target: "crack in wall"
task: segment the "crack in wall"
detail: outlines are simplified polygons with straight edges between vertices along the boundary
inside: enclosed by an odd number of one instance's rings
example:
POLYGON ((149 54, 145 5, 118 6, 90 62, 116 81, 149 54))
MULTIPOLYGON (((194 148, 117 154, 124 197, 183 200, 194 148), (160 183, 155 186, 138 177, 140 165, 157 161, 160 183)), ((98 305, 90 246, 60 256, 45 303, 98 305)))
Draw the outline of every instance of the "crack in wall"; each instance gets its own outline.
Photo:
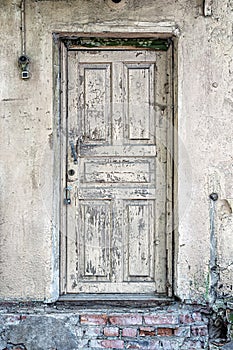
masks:
POLYGON ((219 268, 217 264, 217 242, 215 228, 216 206, 216 202, 218 198, 218 196, 215 192, 210 195, 211 202, 210 203, 210 257, 209 268, 210 270, 209 275, 210 273, 209 280, 209 300, 210 304, 212 304, 216 301, 217 295, 217 288, 219 280, 219 268))

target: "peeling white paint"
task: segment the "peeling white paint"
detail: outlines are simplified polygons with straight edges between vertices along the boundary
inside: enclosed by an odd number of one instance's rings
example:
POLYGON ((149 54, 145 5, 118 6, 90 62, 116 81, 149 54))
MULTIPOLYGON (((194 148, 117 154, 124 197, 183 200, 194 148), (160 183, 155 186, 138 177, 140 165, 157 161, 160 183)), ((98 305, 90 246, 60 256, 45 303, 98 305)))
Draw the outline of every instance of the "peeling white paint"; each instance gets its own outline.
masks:
POLYGON ((232 103, 232 27, 233 14, 231 2, 225 0, 213 3, 213 9, 206 8, 207 19, 199 13, 200 2, 181 0, 176 2, 169 0, 165 6, 163 1, 139 1, 136 7, 132 1, 126 2, 125 6, 118 10, 111 9, 104 1, 101 7, 99 0, 89 1, 74 0, 62 1, 26 1, 26 37, 27 53, 31 59, 31 78, 27 81, 21 81, 17 62, 21 51, 20 16, 20 1, 3 0, 0 4, 0 13, 2 32, 1 40, 0 67, 1 80, 0 85, 0 147, 1 151, 0 188, 0 224, 0 267, 1 279, 0 298, 8 299, 54 300, 58 295, 58 244, 59 230, 57 224, 59 219, 57 198, 58 188, 54 188, 54 165, 57 174, 57 155, 59 151, 56 136, 58 113, 53 106, 54 93, 52 72, 53 68, 53 45, 52 34, 62 32, 140 32, 167 33, 177 35, 178 127, 177 141, 178 147, 178 199, 177 208, 179 219, 177 239, 176 278, 176 294, 182 299, 199 299, 205 297, 209 270, 210 249, 209 208, 209 176, 213 168, 221 173, 220 188, 220 200, 216 207, 217 253, 220 269, 219 295, 231 295, 232 291, 233 270, 231 263, 233 218, 229 208, 232 204, 233 195, 232 190, 232 103), (50 147, 49 136, 53 130, 54 136, 53 150, 50 147))

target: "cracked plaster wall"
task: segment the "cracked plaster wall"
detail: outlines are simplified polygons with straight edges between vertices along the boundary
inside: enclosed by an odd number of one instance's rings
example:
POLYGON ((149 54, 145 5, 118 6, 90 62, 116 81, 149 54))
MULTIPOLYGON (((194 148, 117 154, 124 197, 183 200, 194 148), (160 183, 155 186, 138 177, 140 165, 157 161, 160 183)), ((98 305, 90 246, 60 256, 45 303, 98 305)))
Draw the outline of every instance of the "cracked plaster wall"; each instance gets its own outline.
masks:
POLYGON ((216 206, 215 222, 217 247, 216 262, 219 276, 217 293, 222 296, 232 295, 233 268, 232 261, 233 239, 232 198, 232 123, 233 101, 232 87, 233 77, 232 23, 233 17, 233 4, 232 0, 213 0, 212 17, 203 17, 202 1, 179 0, 175 1, 124 0, 121 6, 114 7, 111 2, 102 0, 84 1, 26 0, 26 41, 27 53, 31 59, 30 69, 31 77, 28 81, 21 80, 16 60, 21 53, 20 20, 20 0, 1 0, 0 5, 1 39, 0 64, 0 147, 1 151, 0 174, 0 295, 1 299, 27 299, 42 300, 57 297, 57 273, 53 253, 58 251, 53 241, 54 226, 53 209, 53 146, 52 142, 53 122, 52 33, 64 31, 76 32, 80 31, 93 32, 109 31, 130 32, 148 32, 165 31, 174 32, 178 39, 177 49, 178 55, 178 199, 177 209, 179 217, 177 243, 176 293, 181 299, 201 300, 208 297, 209 283, 210 237, 210 205, 209 194, 215 190, 219 195, 219 200, 216 206))

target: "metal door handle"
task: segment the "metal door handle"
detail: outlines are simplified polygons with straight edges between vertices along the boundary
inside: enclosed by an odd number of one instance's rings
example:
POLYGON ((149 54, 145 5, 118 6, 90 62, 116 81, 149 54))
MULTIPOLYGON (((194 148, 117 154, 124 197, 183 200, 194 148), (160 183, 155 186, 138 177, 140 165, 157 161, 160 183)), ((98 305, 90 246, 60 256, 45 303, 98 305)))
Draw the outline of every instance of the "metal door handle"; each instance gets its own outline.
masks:
POLYGON ((71 155, 74 161, 74 164, 77 164, 78 163, 77 156, 77 155, 73 141, 70 141, 71 153, 71 155))

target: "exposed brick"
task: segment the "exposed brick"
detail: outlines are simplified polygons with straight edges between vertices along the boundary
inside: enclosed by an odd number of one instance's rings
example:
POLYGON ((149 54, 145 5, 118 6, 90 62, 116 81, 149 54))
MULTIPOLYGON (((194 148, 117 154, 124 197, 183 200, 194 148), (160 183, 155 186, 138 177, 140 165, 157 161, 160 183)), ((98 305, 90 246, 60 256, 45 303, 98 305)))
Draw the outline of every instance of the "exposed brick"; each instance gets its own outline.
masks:
POLYGON ((119 329, 116 327, 105 327, 104 330, 104 335, 108 337, 112 337, 120 335, 119 334, 119 329))
POLYGON ((109 319, 110 323, 114 325, 128 326, 133 325, 141 325, 142 323, 142 316, 141 316, 137 314, 133 314, 129 315, 125 314, 127 315, 119 315, 110 316, 109 319))
POLYGON ((154 315, 146 315, 144 316, 144 320, 146 325, 162 325, 166 324, 170 325, 174 325, 178 323, 178 316, 173 314, 158 314, 154 315))
POLYGON ((126 349, 132 349, 149 350, 156 350, 161 349, 160 346, 160 342, 157 340, 133 340, 135 341, 131 341, 126 344, 126 349))
POLYGON ((122 336, 125 337, 136 337, 137 335, 137 329, 133 328, 124 328, 122 331, 122 336))
POLYGON ((190 327, 188 326, 182 326, 180 327, 175 329, 174 331, 174 335, 178 337, 190 337, 190 327))
POLYGON ((96 327, 90 326, 92 327, 88 327, 88 328, 83 330, 83 334, 87 337, 96 337, 100 335, 102 335, 102 328, 100 327, 96 327))
POLYGON ((174 329, 170 328, 158 328, 157 331, 157 335, 162 336, 172 336, 174 333, 174 329))
POLYGON ((191 314, 185 313, 187 314, 181 314, 179 317, 179 319, 180 323, 185 324, 193 323, 198 322, 202 322, 202 317, 200 313, 196 312, 195 312, 191 314))
POLYGON ((124 341, 120 340, 104 340, 100 343, 106 348, 112 348, 123 349, 124 347, 124 341))
POLYGON ((191 326, 191 334, 194 336, 204 336, 208 335, 208 329, 206 325, 201 325, 203 326, 191 326))
POLYGON ((153 327, 140 327, 139 331, 139 335, 142 336, 155 336, 155 331, 153 327))
POLYGON ((91 314, 87 315, 81 315, 80 319, 80 323, 82 324, 93 325, 105 325, 107 322, 107 315, 103 314, 101 315, 94 315, 91 314))
POLYGON ((124 349, 124 341, 120 340, 92 340, 90 343, 90 348, 99 348, 106 349, 104 348, 113 349, 124 349))

